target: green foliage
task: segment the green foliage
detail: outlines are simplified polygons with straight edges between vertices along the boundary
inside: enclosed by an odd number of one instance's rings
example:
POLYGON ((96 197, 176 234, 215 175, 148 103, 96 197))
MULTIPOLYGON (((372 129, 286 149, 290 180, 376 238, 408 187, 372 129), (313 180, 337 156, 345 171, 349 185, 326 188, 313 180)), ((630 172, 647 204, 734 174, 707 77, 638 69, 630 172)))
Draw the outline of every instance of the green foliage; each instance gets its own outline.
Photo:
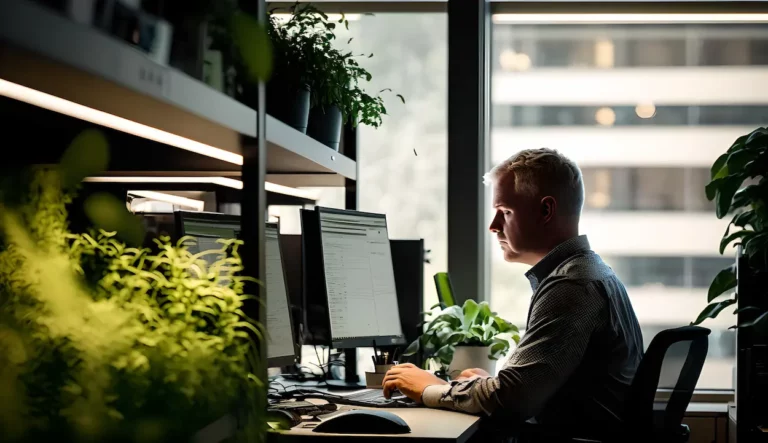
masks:
MULTIPOLYGON (((729 214, 734 214, 720 242, 720 253, 723 254, 726 248, 733 243, 740 244, 752 270, 757 273, 768 272, 768 194, 768 128, 761 127, 737 139, 728 150, 715 161, 711 169, 711 180, 705 189, 706 197, 716 203, 716 214, 718 218, 723 218, 729 214), (732 227, 740 228, 736 232, 730 232, 732 227), (743 187, 745 182, 749 182, 749 186, 743 187)), ((733 290, 736 286, 736 270, 734 265, 719 272, 710 286, 707 299, 710 303, 692 324, 698 324, 707 318, 714 318, 726 307, 737 302, 736 296, 714 303, 715 299, 733 290)), ((753 326, 767 317, 763 315, 756 315, 755 320, 747 322, 739 327, 753 326)))
MULTIPOLYGON (((351 122, 353 126, 361 124, 377 127, 382 124, 382 116, 387 113, 381 93, 390 90, 386 89, 373 96, 362 90, 361 83, 371 81, 372 75, 358 63, 360 57, 371 58, 373 54, 357 54, 347 51, 341 51, 333 47, 336 27, 342 25, 348 29, 350 22, 343 16, 336 22, 331 22, 327 15, 310 4, 296 4, 290 8, 291 18, 283 24, 272 11, 269 22, 268 33, 275 48, 276 70, 282 74, 277 77, 296 85, 307 85, 311 92, 311 107, 320 107, 326 110, 335 106, 342 112, 343 122, 351 122)), ((404 103, 404 98, 400 95, 396 96, 404 103)))
POLYGON ((253 16, 241 11, 238 11, 233 14, 231 26, 232 34, 235 45, 238 49, 245 72, 249 81, 254 82, 265 81, 269 79, 272 73, 272 47, 268 36, 264 26, 257 21, 253 16))
POLYGON ((107 169, 109 158, 108 142, 102 132, 94 129, 90 129, 82 132, 74 139, 60 160, 60 171, 63 189, 67 190, 76 188, 84 178, 97 174, 107 169))
POLYGON ((490 347, 489 358, 496 360, 507 353, 511 346, 511 341, 518 343, 520 338, 518 328, 511 323, 499 317, 497 313, 492 312, 487 302, 477 303, 471 299, 466 301, 462 307, 455 305, 446 307, 435 313, 429 313, 435 317, 428 322, 426 329, 420 338, 410 344, 403 355, 408 357, 422 351, 425 359, 425 368, 429 366, 430 361, 434 361, 444 369, 449 365, 453 358, 454 351, 456 346, 475 346, 490 347))
MULTIPOLYGON (((12 199, 6 189, 0 189, 0 399, 0 433, 5 441, 67 441, 111 441, 144 442, 188 440, 191 434, 227 413, 242 412, 244 425, 241 437, 250 441, 264 434, 264 388, 253 374, 259 370, 251 339, 260 339, 261 331, 243 311, 252 297, 245 295, 238 240, 222 241, 218 250, 194 254, 189 251, 189 240, 172 245, 167 238, 157 240, 155 250, 128 247, 114 233, 102 231, 76 235, 69 231, 66 206, 72 202, 73 193, 64 190, 66 161, 58 168, 32 170, 20 181, 27 184, 23 195, 12 199)), ((104 210, 128 213, 124 206, 104 210)))
POLYGON ((299 88, 310 85, 313 66, 324 57, 323 48, 328 37, 323 28, 317 28, 318 20, 317 10, 309 4, 300 5, 296 4, 290 10, 293 14, 287 22, 283 22, 276 14, 279 10, 272 10, 269 15, 266 28, 267 34, 274 50, 274 76, 271 82, 279 82, 287 87, 299 88))
POLYGON ((102 192, 90 195, 84 202, 84 209, 86 214, 92 222, 98 228, 117 233, 121 239, 131 245, 136 246, 142 244, 145 234, 144 227, 139 218, 128 212, 125 203, 120 201, 112 194, 102 192))

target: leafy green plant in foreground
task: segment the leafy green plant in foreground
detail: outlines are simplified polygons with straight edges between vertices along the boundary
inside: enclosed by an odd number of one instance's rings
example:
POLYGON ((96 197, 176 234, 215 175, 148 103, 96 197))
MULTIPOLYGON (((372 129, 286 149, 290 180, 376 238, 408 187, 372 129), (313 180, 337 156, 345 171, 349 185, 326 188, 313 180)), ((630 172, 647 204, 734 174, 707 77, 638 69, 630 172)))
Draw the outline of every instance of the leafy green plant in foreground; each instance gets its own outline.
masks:
MULTIPOLYGON (((428 368, 431 362, 435 363, 445 371, 452 360, 456 346, 476 346, 489 347, 489 358, 496 360, 509 352, 512 340, 518 344, 520 337, 516 326, 500 317, 496 313, 492 312, 487 302, 477 303, 469 298, 462 307, 457 305, 446 307, 436 312, 428 312, 435 317, 429 321, 423 334, 416 340, 409 345, 403 355, 409 356, 421 351, 425 360, 424 367, 428 368)), ((435 305, 433 309, 439 306, 435 305)))
POLYGON ((260 331, 242 311, 249 297, 242 292, 246 277, 238 275, 242 269, 236 240, 223 242, 220 250, 191 254, 186 243, 172 244, 166 238, 157 241, 157 251, 127 247, 111 233, 73 234, 68 231, 65 204, 72 199, 63 191, 57 172, 40 170, 34 174, 26 204, 14 209, 0 207, 0 394, 0 432, 7 441, 35 439, 42 441, 55 434, 60 441, 167 441, 188 436, 226 413, 245 411, 243 435, 258 437, 263 429, 261 382, 251 375, 257 368, 250 337, 260 337, 260 331), (210 266, 204 258, 207 253, 218 257, 210 266))
MULTIPOLYGON (((768 128, 761 127, 737 139, 728 150, 717 159, 711 169, 711 180, 705 189, 707 199, 716 203, 716 216, 721 219, 732 213, 733 217, 726 230, 720 243, 719 251, 722 255, 731 243, 741 244, 752 273, 764 274, 768 269, 768 189, 768 128), (750 182, 749 186, 743 187, 745 182, 750 182), (739 229, 732 232, 732 226, 739 229)), ((717 299, 733 292, 737 284, 736 266, 734 265, 720 271, 715 277, 708 290, 708 304, 693 323, 697 325, 708 318, 714 318, 728 306, 735 304, 738 300, 735 294, 719 301, 717 299)), ((768 317, 768 312, 759 312, 758 308, 746 306, 739 309, 757 311, 753 320, 737 326, 750 328, 768 317)))

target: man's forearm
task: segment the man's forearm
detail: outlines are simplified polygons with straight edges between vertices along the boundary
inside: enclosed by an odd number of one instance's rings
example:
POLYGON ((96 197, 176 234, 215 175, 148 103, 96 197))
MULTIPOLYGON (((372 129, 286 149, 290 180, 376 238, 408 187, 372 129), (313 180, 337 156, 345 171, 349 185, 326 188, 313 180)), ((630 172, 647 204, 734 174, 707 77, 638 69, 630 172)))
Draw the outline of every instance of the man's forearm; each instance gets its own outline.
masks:
POLYGON ((490 415, 499 405, 494 394, 499 388, 499 380, 495 377, 479 377, 473 379, 453 382, 449 385, 433 385, 426 388, 422 395, 422 401, 427 407, 451 409, 472 414, 486 413, 490 415))

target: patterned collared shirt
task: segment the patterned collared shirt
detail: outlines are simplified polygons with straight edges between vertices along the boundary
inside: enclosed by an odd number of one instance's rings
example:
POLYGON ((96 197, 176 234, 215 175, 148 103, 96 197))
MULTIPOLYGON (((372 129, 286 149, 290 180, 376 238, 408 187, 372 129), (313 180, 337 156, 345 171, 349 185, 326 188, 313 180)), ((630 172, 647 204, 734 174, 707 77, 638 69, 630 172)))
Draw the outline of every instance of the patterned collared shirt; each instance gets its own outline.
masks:
POLYGON ((426 406, 453 409, 469 413, 501 416, 519 421, 533 419, 538 422, 565 425, 616 424, 622 422, 624 398, 643 353, 641 332, 625 288, 614 273, 590 247, 586 235, 565 240, 526 273, 533 291, 526 332, 497 377, 484 377, 443 385, 430 386, 423 392, 422 401, 426 406))

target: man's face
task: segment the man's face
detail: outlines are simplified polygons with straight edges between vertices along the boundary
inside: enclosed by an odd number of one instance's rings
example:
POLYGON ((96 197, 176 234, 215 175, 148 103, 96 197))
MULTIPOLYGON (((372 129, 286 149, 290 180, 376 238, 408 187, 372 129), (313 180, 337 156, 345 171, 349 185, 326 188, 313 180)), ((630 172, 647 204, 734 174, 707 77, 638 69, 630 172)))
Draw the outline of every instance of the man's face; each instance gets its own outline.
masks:
POLYGON ((517 262, 526 263, 530 260, 529 253, 535 249, 535 245, 541 229, 540 225, 541 207, 534 197, 516 192, 514 184, 514 179, 511 173, 507 173, 495 182, 493 192, 493 207, 495 212, 494 217, 489 227, 490 231, 496 235, 498 242, 504 253, 505 260, 509 262, 517 262))

